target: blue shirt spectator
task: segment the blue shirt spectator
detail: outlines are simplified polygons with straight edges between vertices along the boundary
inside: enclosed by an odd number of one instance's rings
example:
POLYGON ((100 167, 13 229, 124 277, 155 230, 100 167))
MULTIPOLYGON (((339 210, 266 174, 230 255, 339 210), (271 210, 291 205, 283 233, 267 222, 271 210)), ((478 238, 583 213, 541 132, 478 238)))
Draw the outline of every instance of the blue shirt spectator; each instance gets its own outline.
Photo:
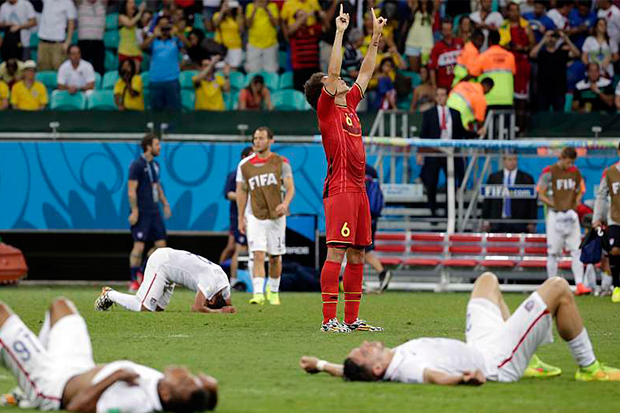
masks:
POLYGON ((544 34, 548 30, 552 30, 556 29, 556 27, 552 20, 546 15, 546 11, 545 7, 544 2, 540 1, 536 1, 534 5, 534 12, 524 13, 522 17, 528 21, 532 30, 534 33, 537 44, 541 40, 544 34))
POLYGON ((577 7, 572 10, 569 15, 569 19, 571 30, 571 39, 575 45, 581 50, 583 45, 591 30, 594 26, 598 17, 590 8, 590 1, 580 1, 577 7))
POLYGON ((179 53, 183 46, 180 40, 176 38, 170 38, 166 39, 155 39, 151 46, 151 59, 149 72, 150 82, 165 82, 178 80, 180 71, 179 62, 179 53))

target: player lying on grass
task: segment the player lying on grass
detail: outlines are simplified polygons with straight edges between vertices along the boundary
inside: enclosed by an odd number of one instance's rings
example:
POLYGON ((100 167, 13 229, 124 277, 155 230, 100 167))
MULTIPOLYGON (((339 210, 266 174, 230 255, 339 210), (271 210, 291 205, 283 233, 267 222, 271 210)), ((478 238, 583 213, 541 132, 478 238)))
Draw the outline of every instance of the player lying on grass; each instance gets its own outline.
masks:
POLYGON ((302 356, 300 363, 302 368, 309 373, 316 373, 321 371, 353 381, 395 381, 407 383, 429 383, 449 385, 460 384, 482 384, 486 381, 514 382, 525 376, 536 376, 541 377, 561 374, 560 370, 550 366, 552 370, 545 372, 547 366, 534 355, 537 347, 552 342, 552 317, 554 317, 559 335, 566 341, 576 362, 579 366, 575 376, 578 381, 620 381, 620 370, 602 365, 595 357, 591 343, 568 284, 564 279, 555 277, 546 281, 522 303, 512 316, 502 296, 496 276, 491 273, 484 273, 477 279, 467 308, 466 329, 466 343, 459 340, 440 338, 423 338, 415 339, 392 349, 378 342, 365 342, 350 352, 343 365, 332 364, 314 357, 302 356))
POLYGON ((230 285, 227 275, 220 266, 211 262, 205 258, 186 251, 169 248, 159 248, 148 259, 144 275, 144 279, 136 295, 124 294, 107 287, 103 288, 101 294, 95 302, 95 311, 106 311, 115 303, 131 311, 163 311, 168 306, 176 284, 182 285, 196 293, 195 300, 190 311, 205 313, 235 313, 236 311, 231 302, 230 285))
POLYGON ((54 301, 46 315, 38 338, 5 303, 0 302, 0 363, 12 372, 20 386, 13 394, 4 397, 5 402, 25 408, 36 408, 42 410, 65 410, 79 412, 108 412, 143 413, 159 411, 188 412, 212 410, 217 402, 218 385, 214 378, 201 374, 194 376, 187 369, 180 367, 169 367, 162 373, 156 370, 128 361, 119 361, 98 365, 93 361, 92 348, 86 324, 72 303, 68 299, 59 298, 54 301))

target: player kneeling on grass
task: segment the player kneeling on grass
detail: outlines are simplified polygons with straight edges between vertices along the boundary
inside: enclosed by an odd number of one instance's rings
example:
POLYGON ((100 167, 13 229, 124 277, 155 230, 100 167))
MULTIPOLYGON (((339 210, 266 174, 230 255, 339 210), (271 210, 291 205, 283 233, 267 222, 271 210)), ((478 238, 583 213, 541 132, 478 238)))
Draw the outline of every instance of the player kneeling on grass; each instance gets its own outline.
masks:
POLYGON ((556 277, 545 282, 521 304, 512 316, 502 296, 496 276, 491 273, 484 273, 477 279, 467 308, 466 327, 466 343, 459 340, 440 338, 421 338, 412 340, 392 349, 379 342, 366 342, 351 351, 343 365, 332 364, 314 357, 302 356, 300 363, 302 368, 309 373, 325 371, 332 375, 355 381, 395 381, 407 383, 462 384, 482 384, 487 380, 505 382, 517 381, 522 377, 547 377, 561 374, 561 369, 544 364, 534 354, 538 346, 552 342, 552 317, 554 317, 559 335, 566 341, 576 362, 579 366, 575 376, 578 381, 620 381, 620 370, 602 365, 595 357, 591 343, 568 284, 564 279, 556 277))
POLYGON ((202 374, 193 376, 187 369, 180 367, 168 367, 164 373, 129 361, 117 361, 97 366, 93 359, 91 343, 85 322, 69 300, 60 298, 55 300, 46 315, 38 338, 5 303, 0 302, 0 363, 12 372, 20 386, 11 394, 2 396, 2 404, 44 410, 65 410, 79 412, 108 412, 143 413, 159 411, 188 412, 212 410, 217 402, 218 385, 214 378, 202 374))
POLYGON ((95 311, 106 311, 115 303, 131 311, 163 311, 168 305, 176 284, 182 285, 196 293, 195 300, 191 308, 193 312, 210 313, 236 313, 235 309, 231 303, 230 284, 227 276, 220 266, 211 262, 205 258, 186 251, 169 248, 159 248, 148 259, 144 275, 144 279, 136 295, 125 294, 117 292, 109 287, 104 287, 99 297, 95 302, 95 311))

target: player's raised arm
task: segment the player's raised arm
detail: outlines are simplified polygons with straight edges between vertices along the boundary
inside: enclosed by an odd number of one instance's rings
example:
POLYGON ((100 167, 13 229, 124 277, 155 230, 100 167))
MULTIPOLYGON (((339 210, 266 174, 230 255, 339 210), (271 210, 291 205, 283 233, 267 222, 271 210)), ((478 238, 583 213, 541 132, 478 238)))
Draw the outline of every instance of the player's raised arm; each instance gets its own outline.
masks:
POLYGON ((336 20, 336 33, 331 53, 328 69, 328 75, 324 85, 326 89, 330 94, 335 95, 337 90, 337 83, 340 78, 343 52, 342 51, 342 44, 344 35, 349 23, 349 14, 343 12, 343 6, 341 3, 340 8, 340 12, 336 20))
POLYGON ((371 12, 373 19, 373 32, 371 42, 368 48, 367 52, 360 69, 356 82, 359 85, 364 93, 367 87, 367 86, 373 75, 375 68, 378 45, 381 38, 383 28, 387 22, 387 19, 375 15, 374 9, 371 8, 371 12))
POLYGON ((311 374, 315 374, 321 372, 325 372, 333 376, 338 377, 343 377, 344 366, 339 364, 330 363, 324 360, 321 360, 316 357, 310 356, 302 356, 300 360, 300 367, 307 372, 311 374))

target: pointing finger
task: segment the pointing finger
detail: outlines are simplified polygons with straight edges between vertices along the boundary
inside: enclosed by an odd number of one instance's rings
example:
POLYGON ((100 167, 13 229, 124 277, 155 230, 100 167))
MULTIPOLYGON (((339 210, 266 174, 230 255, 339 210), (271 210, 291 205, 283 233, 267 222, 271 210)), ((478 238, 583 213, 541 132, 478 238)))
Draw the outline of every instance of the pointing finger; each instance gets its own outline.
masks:
POLYGON ((343 13, 343 5, 341 2, 340 7, 340 14, 342 17, 343 13))

